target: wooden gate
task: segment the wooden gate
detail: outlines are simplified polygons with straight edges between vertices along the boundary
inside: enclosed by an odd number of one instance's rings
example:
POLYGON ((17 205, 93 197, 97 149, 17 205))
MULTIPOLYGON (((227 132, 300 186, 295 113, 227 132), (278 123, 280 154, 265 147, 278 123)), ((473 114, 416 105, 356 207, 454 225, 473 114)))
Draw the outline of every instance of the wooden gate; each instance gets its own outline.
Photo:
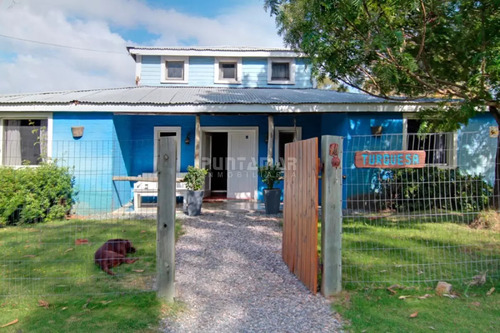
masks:
POLYGON ((282 252, 283 259, 290 269, 305 285, 314 295, 317 291, 318 269, 317 237, 318 233, 318 175, 319 169, 318 146, 318 138, 289 143, 285 147, 285 172, 283 237, 282 252))

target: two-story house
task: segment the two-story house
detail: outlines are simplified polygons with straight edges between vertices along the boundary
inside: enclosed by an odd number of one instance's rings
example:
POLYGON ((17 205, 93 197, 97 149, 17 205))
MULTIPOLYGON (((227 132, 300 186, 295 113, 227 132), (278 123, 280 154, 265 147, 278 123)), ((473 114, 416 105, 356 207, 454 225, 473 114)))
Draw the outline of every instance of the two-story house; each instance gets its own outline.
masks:
MULTIPOLYGON (((116 181, 116 177, 133 177, 156 172, 157 143, 160 136, 176 136, 178 156, 177 163, 179 172, 185 172, 188 165, 203 166, 213 171, 206 186, 207 195, 252 200, 260 199, 263 186, 257 176, 256 167, 271 159, 278 161, 284 157, 284 145, 291 141, 327 135, 342 135, 348 140, 355 135, 372 135, 372 127, 381 129, 384 134, 406 134, 419 126, 414 113, 435 103, 431 100, 408 102, 389 101, 367 95, 316 89, 308 61, 301 54, 284 49, 230 47, 129 47, 128 51, 136 63, 135 86, 123 88, 12 95, 0 95, 0 160, 2 165, 21 166, 25 160, 36 166, 44 155, 73 167, 79 192, 78 209, 81 214, 112 211, 131 203, 133 199, 133 181, 116 181), (83 135, 73 134, 72 128, 83 128, 83 135)), ((434 160, 427 162, 453 168, 460 153, 454 148, 460 138, 455 133, 438 137, 440 151, 433 152, 434 160)), ((481 115, 471 121, 467 130, 496 124, 489 115, 481 115)), ((408 140, 403 140, 400 149, 410 149, 408 140)), ((351 166, 345 165, 346 173, 351 166)))

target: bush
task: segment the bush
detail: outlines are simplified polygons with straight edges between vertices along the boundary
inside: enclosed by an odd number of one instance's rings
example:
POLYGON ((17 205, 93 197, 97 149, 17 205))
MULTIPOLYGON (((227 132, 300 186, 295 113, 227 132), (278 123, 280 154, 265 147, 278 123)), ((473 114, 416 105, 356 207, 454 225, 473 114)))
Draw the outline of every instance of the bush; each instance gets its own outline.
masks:
POLYGON ((26 167, 18 169, 14 169, 9 167, 0 167, 0 224, 9 224, 32 223, 43 222, 47 220, 51 220, 62 219, 69 213, 74 202, 74 197, 76 194, 74 188, 74 178, 70 173, 68 168, 58 166, 54 163, 44 163, 36 167, 26 167))
POLYGON ((188 166, 188 171, 183 181, 186 182, 186 187, 188 190, 195 191, 199 191, 204 189, 205 179, 208 172, 206 169, 202 168, 197 168, 192 166, 188 166))
POLYGON ((382 197, 386 199, 386 204, 388 209, 394 209, 398 211, 427 211, 433 209, 439 209, 466 212, 479 212, 489 207, 489 198, 493 196, 493 187, 487 183, 482 175, 473 176, 461 173, 459 169, 452 170, 433 167, 434 168, 412 169, 400 169, 393 172, 392 176, 382 181, 382 197))
POLYGON ((267 189, 272 189, 274 188, 274 184, 279 182, 282 178, 283 171, 281 169, 279 164, 267 164, 269 165, 265 165, 258 168, 258 173, 261 178, 263 183, 267 185, 267 189))

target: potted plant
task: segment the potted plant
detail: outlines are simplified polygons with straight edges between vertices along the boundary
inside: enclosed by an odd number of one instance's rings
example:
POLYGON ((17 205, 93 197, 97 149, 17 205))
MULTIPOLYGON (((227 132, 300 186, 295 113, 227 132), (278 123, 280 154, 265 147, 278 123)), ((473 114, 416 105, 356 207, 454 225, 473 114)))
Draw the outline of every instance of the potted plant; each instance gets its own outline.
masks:
POLYGON ((202 168, 197 168, 192 166, 188 166, 188 171, 186 175, 183 180, 186 184, 187 191, 184 200, 184 211, 187 215, 192 216, 201 215, 201 209, 204 193, 205 178, 207 174, 207 170, 202 168))
POLYGON ((263 183, 268 187, 264 191, 264 199, 266 214, 275 214, 279 213, 280 201, 281 193, 281 189, 274 188, 275 183, 281 181, 282 177, 282 171, 279 164, 267 164, 267 165, 259 167, 258 170, 259 175, 262 179, 263 183))

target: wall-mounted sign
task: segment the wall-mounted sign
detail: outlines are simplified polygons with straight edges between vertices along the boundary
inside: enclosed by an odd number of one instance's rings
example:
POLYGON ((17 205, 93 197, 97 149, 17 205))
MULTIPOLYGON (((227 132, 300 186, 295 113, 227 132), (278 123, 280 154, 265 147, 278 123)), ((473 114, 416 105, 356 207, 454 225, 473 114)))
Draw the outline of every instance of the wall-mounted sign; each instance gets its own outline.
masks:
POLYGON ((360 151, 355 153, 355 166, 358 168, 423 168, 425 164, 426 151, 406 150, 408 151, 360 151))

